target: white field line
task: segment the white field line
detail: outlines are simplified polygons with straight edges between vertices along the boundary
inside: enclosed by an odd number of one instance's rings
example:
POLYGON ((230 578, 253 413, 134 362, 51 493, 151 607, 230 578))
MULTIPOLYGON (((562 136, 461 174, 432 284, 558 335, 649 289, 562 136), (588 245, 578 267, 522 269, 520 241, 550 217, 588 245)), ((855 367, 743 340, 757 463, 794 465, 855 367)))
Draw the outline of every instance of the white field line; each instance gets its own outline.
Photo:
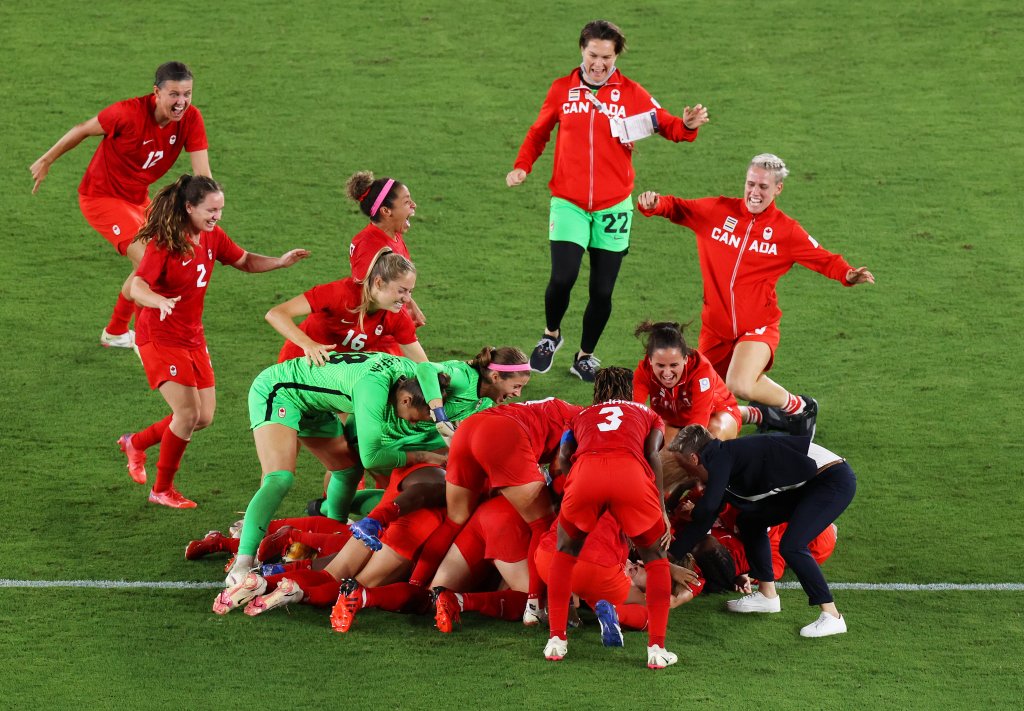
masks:
MULTIPOLYGON (((224 587, 222 582, 156 581, 96 580, 30 580, 0 579, 0 588, 79 588, 102 589, 215 589, 224 587)), ((828 584, 832 590, 850 590, 904 592, 920 592, 973 591, 1024 592, 1024 583, 927 583, 923 584, 905 583, 846 583, 839 582, 828 584)), ((780 589, 792 590, 801 588, 797 582, 783 582, 777 584, 780 589)))

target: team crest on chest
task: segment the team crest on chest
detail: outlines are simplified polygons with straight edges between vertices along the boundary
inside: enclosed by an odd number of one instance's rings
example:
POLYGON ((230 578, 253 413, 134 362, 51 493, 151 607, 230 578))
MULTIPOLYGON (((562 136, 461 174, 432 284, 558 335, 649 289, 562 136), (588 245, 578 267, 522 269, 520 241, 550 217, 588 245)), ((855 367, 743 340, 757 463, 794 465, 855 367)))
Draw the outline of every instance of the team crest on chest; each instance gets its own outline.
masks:
POLYGON ((770 240, 773 234, 773 230, 770 226, 764 228, 762 236, 762 240, 770 240))
POLYGON ((612 101, 619 101, 621 95, 619 90, 617 89, 613 89, 610 94, 610 97, 612 101))
POLYGON ((212 253, 212 249, 209 249, 208 247, 208 257, 211 261, 213 258, 212 253))
POLYGON ((175 134, 170 137, 169 141, 170 145, 174 145, 176 142, 176 138, 177 138, 176 134, 175 134))
POLYGON ((379 336, 382 335, 383 331, 383 325, 378 325, 375 330, 375 335, 379 336))

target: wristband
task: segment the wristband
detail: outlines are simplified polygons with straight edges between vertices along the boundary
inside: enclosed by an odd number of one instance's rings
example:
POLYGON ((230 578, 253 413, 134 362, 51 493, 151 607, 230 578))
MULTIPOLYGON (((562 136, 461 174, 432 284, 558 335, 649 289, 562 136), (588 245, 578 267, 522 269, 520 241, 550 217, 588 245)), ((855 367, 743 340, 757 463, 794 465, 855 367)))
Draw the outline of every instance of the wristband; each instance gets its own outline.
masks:
POLYGON ((435 422, 448 422, 449 419, 443 407, 436 407, 438 408, 433 408, 431 412, 435 422))

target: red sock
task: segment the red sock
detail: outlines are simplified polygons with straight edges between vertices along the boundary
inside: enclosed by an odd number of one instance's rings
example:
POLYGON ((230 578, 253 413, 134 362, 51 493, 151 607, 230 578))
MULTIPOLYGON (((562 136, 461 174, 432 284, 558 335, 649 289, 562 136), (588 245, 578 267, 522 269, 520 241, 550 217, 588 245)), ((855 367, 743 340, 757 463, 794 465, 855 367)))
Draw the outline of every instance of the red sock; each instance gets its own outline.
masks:
POLYGON ((129 329, 129 324, 135 311, 135 304, 119 293, 111 318, 106 328, 108 335, 120 335, 126 333, 129 329))
POLYGON ((794 415, 799 413, 804 407, 804 401, 798 396, 787 392, 787 404, 781 409, 788 415, 794 415))
POLYGON ((577 561, 575 557, 562 552, 556 551, 553 557, 549 574, 548 589, 548 605, 550 636, 567 639, 566 632, 569 602, 572 591, 572 573, 577 561))
POLYGON ((503 590, 495 592, 462 593, 463 611, 475 611, 486 616, 509 621, 516 621, 521 620, 525 609, 528 593, 512 590, 503 590))
POLYGON ((131 439, 131 445, 137 450, 142 451, 151 447, 161 440, 165 430, 170 424, 173 414, 172 414, 152 424, 142 431, 135 433, 131 439))
POLYGON ((369 513, 367 517, 376 520, 386 527, 392 522, 400 516, 400 511, 397 505, 393 501, 386 504, 379 504, 369 513))
POLYGON ((537 570, 535 560, 535 554, 541 538, 549 529, 555 517, 553 513, 529 523, 531 534, 527 558, 529 578, 529 598, 538 599, 543 595, 545 584, 537 570))
POLYGON ((433 578, 442 560, 447 553, 459 531, 463 528, 465 524, 457 524, 446 518, 434 532, 424 545, 420 553, 409 581, 413 586, 425 587, 433 578))
POLYGON ((317 550, 318 557, 322 557, 338 553, 352 536, 347 530, 343 532, 333 533, 321 533, 299 532, 293 533, 292 538, 293 542, 298 542, 317 550))
POLYGON ((157 477, 152 490, 158 493, 171 488, 175 475, 179 469, 181 460, 189 441, 182 439, 173 433, 171 429, 167 426, 161 439, 159 459, 157 465, 157 477))
POLYGON ((406 583, 395 583, 384 586, 364 589, 365 597, 364 607, 376 607, 383 610, 394 612, 411 612, 423 610, 429 601, 429 594, 424 588, 406 583))
POLYGON ((297 583, 304 593, 302 603, 320 607, 327 607, 333 605, 338 597, 340 583, 324 570, 316 570, 305 569, 289 571, 279 576, 270 577, 286 577, 297 583))
POLYGON ((671 581, 668 560, 664 558, 645 563, 647 575, 646 602, 649 618, 649 639, 648 646, 658 645, 664 647, 667 627, 671 593, 671 581))
POLYGON ((646 629, 649 621, 648 611, 645 606, 636 604, 623 604, 615 606, 621 627, 636 630, 641 630, 646 629))

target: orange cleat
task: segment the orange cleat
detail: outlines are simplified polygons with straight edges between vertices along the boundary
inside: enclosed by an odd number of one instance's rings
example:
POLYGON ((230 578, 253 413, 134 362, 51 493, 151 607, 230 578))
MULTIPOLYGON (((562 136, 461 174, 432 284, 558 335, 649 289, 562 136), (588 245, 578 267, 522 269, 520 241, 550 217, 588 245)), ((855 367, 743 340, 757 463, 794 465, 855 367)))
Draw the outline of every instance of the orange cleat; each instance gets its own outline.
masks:
POLYGON ((451 633, 456 626, 461 626, 461 606, 458 598, 456 594, 446 590, 439 593, 436 600, 436 606, 435 621, 437 629, 443 633, 451 633))
POLYGON ((283 526, 273 533, 268 535, 263 538, 259 546, 256 556, 258 560, 265 562, 273 561, 280 558, 283 553, 291 543, 291 536, 295 529, 290 526, 283 526))
POLYGON ((117 443, 122 452, 126 455, 128 460, 127 467, 129 474, 133 481, 139 484, 145 484, 147 479, 147 474, 145 469, 146 457, 147 459, 145 450, 137 450, 132 446, 131 441, 134 433, 126 433, 119 438, 117 443))
POLYGON ((363 607, 363 592, 358 582, 350 578, 342 581, 337 602, 332 610, 330 618, 332 627, 336 632, 347 633, 354 622, 357 611, 363 607))
POLYGON ((159 492, 151 491, 148 498, 149 502, 177 509, 182 509, 197 508, 197 503, 185 497, 172 486, 165 491, 159 492))

